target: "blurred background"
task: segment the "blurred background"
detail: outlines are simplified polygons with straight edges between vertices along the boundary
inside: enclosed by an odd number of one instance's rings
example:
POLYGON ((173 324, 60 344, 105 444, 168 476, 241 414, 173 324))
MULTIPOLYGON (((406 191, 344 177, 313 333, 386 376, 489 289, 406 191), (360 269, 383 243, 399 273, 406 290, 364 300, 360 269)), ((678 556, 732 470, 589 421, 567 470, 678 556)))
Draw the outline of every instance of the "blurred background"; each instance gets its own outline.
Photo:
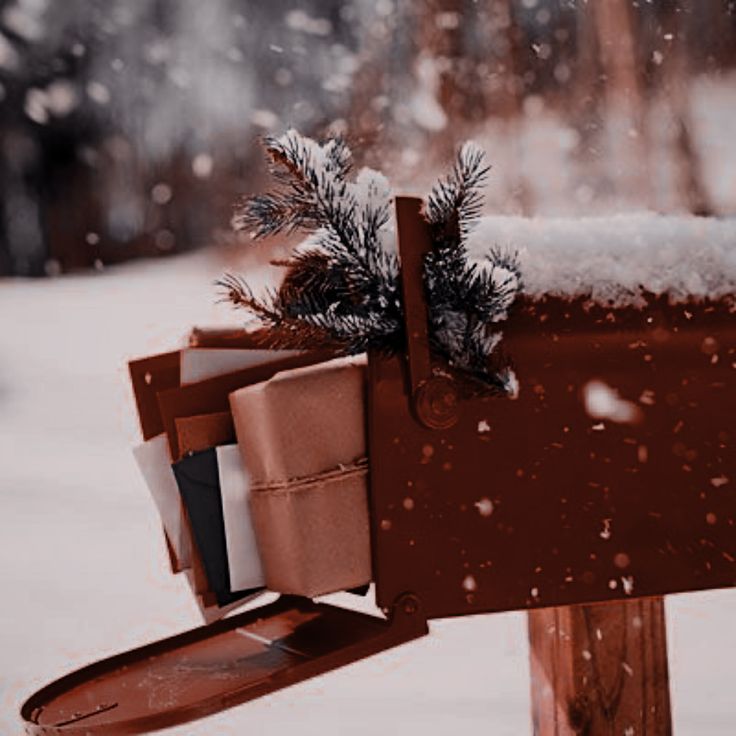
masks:
MULTIPOLYGON (((235 199, 267 185, 258 137, 293 127, 316 137, 338 132, 348 138, 358 163, 384 170, 398 188, 423 193, 448 166, 454 147, 471 136, 484 146, 493 165, 486 205, 489 213, 573 217, 647 209, 725 218, 736 216, 736 1, 722 0, 40 0, 0 0, 0 277, 0 582, 5 595, 0 612, 0 734, 19 734, 18 706, 31 692, 71 669, 201 623, 183 576, 170 576, 157 513, 129 450, 140 441, 126 368, 129 359, 172 349, 193 325, 233 324, 242 318, 217 301, 213 281, 228 267, 247 271, 250 282, 273 277, 263 265, 273 250, 248 248, 228 227, 235 199)), ((513 613, 436 622, 430 638, 170 733, 280 736, 290 732, 370 736, 412 723, 406 734, 489 733, 512 736, 531 732, 526 619, 513 613)), ((736 589, 671 597, 667 601, 671 681, 676 733, 697 736, 734 736, 733 699, 736 589)))
POLYGON ((104 266, 140 256, 162 256, 214 244, 234 244, 228 223, 235 198, 263 186, 263 163, 257 137, 292 127, 317 136, 340 132, 350 140, 359 163, 384 170, 399 187, 421 190, 443 169, 458 142, 473 136, 486 148, 494 168, 488 199, 488 211, 530 214, 606 213, 636 209, 723 215, 736 212, 736 138, 733 125, 736 96, 736 2, 729 0, 273 0, 266 3, 251 0, 0 0, 0 275, 45 276, 104 266))

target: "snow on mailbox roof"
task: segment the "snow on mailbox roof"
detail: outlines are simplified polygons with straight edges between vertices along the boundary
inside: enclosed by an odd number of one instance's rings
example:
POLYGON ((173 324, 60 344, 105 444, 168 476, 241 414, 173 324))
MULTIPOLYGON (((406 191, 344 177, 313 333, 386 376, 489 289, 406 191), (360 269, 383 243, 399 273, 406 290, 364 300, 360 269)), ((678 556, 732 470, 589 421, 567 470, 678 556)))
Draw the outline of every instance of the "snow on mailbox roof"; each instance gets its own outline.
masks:
POLYGON ((548 295, 572 298, 581 296, 614 306, 643 306, 645 293, 668 294, 673 303, 707 298, 718 299, 736 295, 736 218, 722 219, 648 213, 638 213, 599 217, 577 218, 528 218, 513 216, 485 216, 469 236, 468 249, 473 256, 480 258, 493 246, 518 252, 524 283, 524 292, 533 299, 548 295))

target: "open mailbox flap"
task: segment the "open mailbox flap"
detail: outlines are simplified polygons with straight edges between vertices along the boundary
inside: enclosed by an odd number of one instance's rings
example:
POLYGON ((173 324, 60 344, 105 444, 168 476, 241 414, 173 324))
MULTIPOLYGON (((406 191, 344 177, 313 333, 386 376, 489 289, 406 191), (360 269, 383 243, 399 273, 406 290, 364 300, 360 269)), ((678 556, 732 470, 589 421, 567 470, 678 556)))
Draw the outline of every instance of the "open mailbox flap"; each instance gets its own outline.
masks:
POLYGON ((267 694, 426 634, 427 624, 414 598, 399 600, 388 620, 327 604, 314 603, 308 599, 283 596, 273 603, 109 658, 65 676, 36 693, 21 707, 28 734, 126 734, 143 733, 199 718, 267 694))

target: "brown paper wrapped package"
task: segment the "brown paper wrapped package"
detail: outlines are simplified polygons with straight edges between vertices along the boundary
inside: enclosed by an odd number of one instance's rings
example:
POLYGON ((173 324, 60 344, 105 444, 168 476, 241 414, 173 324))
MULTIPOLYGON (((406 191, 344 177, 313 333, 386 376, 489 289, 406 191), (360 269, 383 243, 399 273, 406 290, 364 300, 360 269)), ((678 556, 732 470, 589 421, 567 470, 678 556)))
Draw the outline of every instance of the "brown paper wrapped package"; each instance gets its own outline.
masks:
POLYGON ((322 364, 282 372, 265 382, 232 392, 230 399, 239 447, 252 482, 251 503, 252 517, 268 589, 311 597, 363 585, 371 580, 365 426, 365 359, 334 359, 322 364))

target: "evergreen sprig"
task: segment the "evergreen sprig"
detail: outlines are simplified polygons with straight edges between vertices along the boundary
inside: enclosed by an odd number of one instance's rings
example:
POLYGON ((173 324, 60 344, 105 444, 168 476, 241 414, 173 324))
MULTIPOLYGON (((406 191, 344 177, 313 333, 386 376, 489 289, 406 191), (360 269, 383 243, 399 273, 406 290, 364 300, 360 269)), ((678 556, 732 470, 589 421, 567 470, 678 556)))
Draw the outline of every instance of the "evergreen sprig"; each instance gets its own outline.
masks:
POLYGON ((451 363, 463 370, 505 383, 503 372, 489 372, 489 359, 501 338, 501 334, 493 325, 503 319, 521 287, 521 274, 516 258, 495 248, 480 262, 474 262, 469 258, 466 246, 467 238, 481 216, 483 203, 483 191, 490 169, 485 160, 485 153, 471 141, 462 146, 450 174, 435 184, 427 200, 426 214, 432 233, 433 249, 425 261, 425 283, 430 305, 431 337, 435 350, 449 357, 451 363))
MULTIPOLYGON (((266 138, 265 145, 277 189, 242 201, 232 221, 237 230, 250 230, 256 239, 284 232, 307 231, 312 237, 287 259, 276 263, 288 269, 281 287, 257 297, 244 279, 227 274, 218 283, 226 300, 252 314, 273 336, 276 343, 295 348, 327 343, 348 354, 374 349, 392 352, 402 349, 405 343, 398 260, 393 242, 390 189, 382 174, 364 169, 351 181, 352 155, 342 139, 333 139, 321 145, 291 130, 280 138, 266 138)), ((433 349, 446 357, 450 364, 480 378, 485 384, 508 392, 512 377, 503 365, 491 365, 490 358, 502 337, 498 326, 521 287, 521 275, 516 257, 494 249, 480 262, 468 258, 466 239, 481 215, 483 200, 482 192, 489 170, 482 150, 470 142, 461 148, 451 172, 434 186, 428 198, 425 215, 431 228, 433 248, 425 260, 425 287, 430 313, 430 337, 433 349)))
POLYGON ((451 171, 444 179, 440 179, 432 189, 427 199, 426 216, 432 230, 433 242, 437 248, 447 247, 461 249, 470 231, 481 215, 483 206, 483 189, 486 185, 490 167, 486 164, 484 151, 472 142, 466 142, 461 148, 451 171))
POLYGON ((275 235, 283 231, 314 230, 328 223, 334 231, 347 245, 356 234, 350 230, 351 211, 356 204, 346 193, 346 179, 351 169, 351 153, 342 139, 336 138, 321 146, 291 130, 281 137, 266 137, 263 144, 270 163, 270 173, 283 187, 264 194, 246 198, 237 210, 231 223, 236 231, 251 230, 256 238, 275 235))

